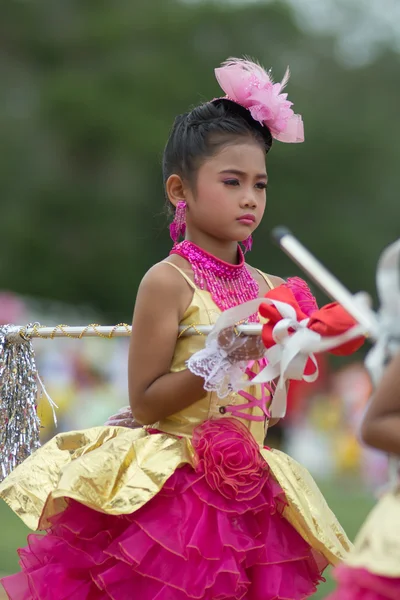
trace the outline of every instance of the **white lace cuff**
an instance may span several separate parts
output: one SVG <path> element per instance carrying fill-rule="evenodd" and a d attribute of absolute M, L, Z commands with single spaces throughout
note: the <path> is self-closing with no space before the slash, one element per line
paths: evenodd
<path fill-rule="evenodd" d="M 204 389 L 211 392 L 215 391 L 220 399 L 224 398 L 233 392 L 239 391 L 243 385 L 243 378 L 248 361 L 232 362 L 229 359 L 229 353 L 221 347 L 214 338 L 204 349 L 193 354 L 187 362 L 188 369 L 197 376 L 201 376 L 204 380 Z"/>

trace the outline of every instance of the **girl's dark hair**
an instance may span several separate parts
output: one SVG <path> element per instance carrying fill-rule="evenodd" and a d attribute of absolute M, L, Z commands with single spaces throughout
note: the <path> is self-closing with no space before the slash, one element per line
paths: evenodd
<path fill-rule="evenodd" d="M 239 137 L 251 137 L 258 142 L 267 154 L 272 144 L 272 137 L 268 128 L 263 126 L 252 118 L 250 112 L 236 103 L 226 99 L 220 99 L 200 105 L 188 113 L 178 116 L 175 120 L 163 154 L 163 173 L 164 185 L 171 174 L 177 174 L 190 182 L 194 181 L 198 169 L 204 160 L 214 155 L 224 145 Z"/>

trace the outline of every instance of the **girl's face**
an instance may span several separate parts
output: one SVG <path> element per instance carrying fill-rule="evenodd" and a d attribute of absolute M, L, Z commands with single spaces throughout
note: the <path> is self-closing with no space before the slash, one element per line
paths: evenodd
<path fill-rule="evenodd" d="M 237 242 L 245 240 L 259 225 L 263 216 L 266 204 L 266 197 L 267 175 L 265 164 L 265 154 L 259 144 L 250 140 L 246 140 L 242 142 L 224 146 L 217 154 L 204 162 L 197 172 L 197 179 L 195 185 L 185 191 L 187 206 L 187 224 L 189 233 L 201 232 L 221 241 Z"/>

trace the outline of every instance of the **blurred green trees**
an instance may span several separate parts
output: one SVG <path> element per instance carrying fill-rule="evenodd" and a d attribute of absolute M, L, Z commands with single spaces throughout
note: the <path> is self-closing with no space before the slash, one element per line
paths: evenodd
<path fill-rule="evenodd" d="M 268 161 L 270 179 L 268 212 L 257 236 L 251 262 L 264 270 L 283 276 L 297 272 L 292 263 L 270 244 L 269 233 L 274 225 L 285 224 L 352 289 L 372 289 L 375 266 L 380 250 L 400 234 L 397 152 L 400 129 L 397 55 L 387 53 L 376 64 L 356 70 L 346 70 L 334 61 L 331 39 L 307 35 L 296 27 L 289 8 L 280 2 L 253 4 L 180 3 L 173 0 L 95 0 L 40 0 L 34 3 L 5 0 L 0 25 L 0 183 L 2 243 L 0 253 L 0 286 L 4 289 L 81 304 L 87 302 L 102 312 L 106 321 L 130 320 L 138 283 L 146 268 L 166 255 L 170 246 L 166 225 L 160 163 L 164 143 L 175 114 L 220 93 L 212 71 L 226 57 L 248 54 L 272 69 L 278 80 L 289 63 L 293 74 L 287 91 L 296 111 L 303 114 L 306 130 L 306 144 L 290 146 L 276 143 Z"/>

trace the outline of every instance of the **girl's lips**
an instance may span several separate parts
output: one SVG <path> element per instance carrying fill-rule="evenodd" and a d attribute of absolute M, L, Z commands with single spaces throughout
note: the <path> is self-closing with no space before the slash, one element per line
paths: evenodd
<path fill-rule="evenodd" d="M 255 219 L 254 215 L 248 214 L 250 215 L 244 215 L 236 220 L 238 220 L 240 222 L 247 225 L 252 225 L 255 223 Z"/>

